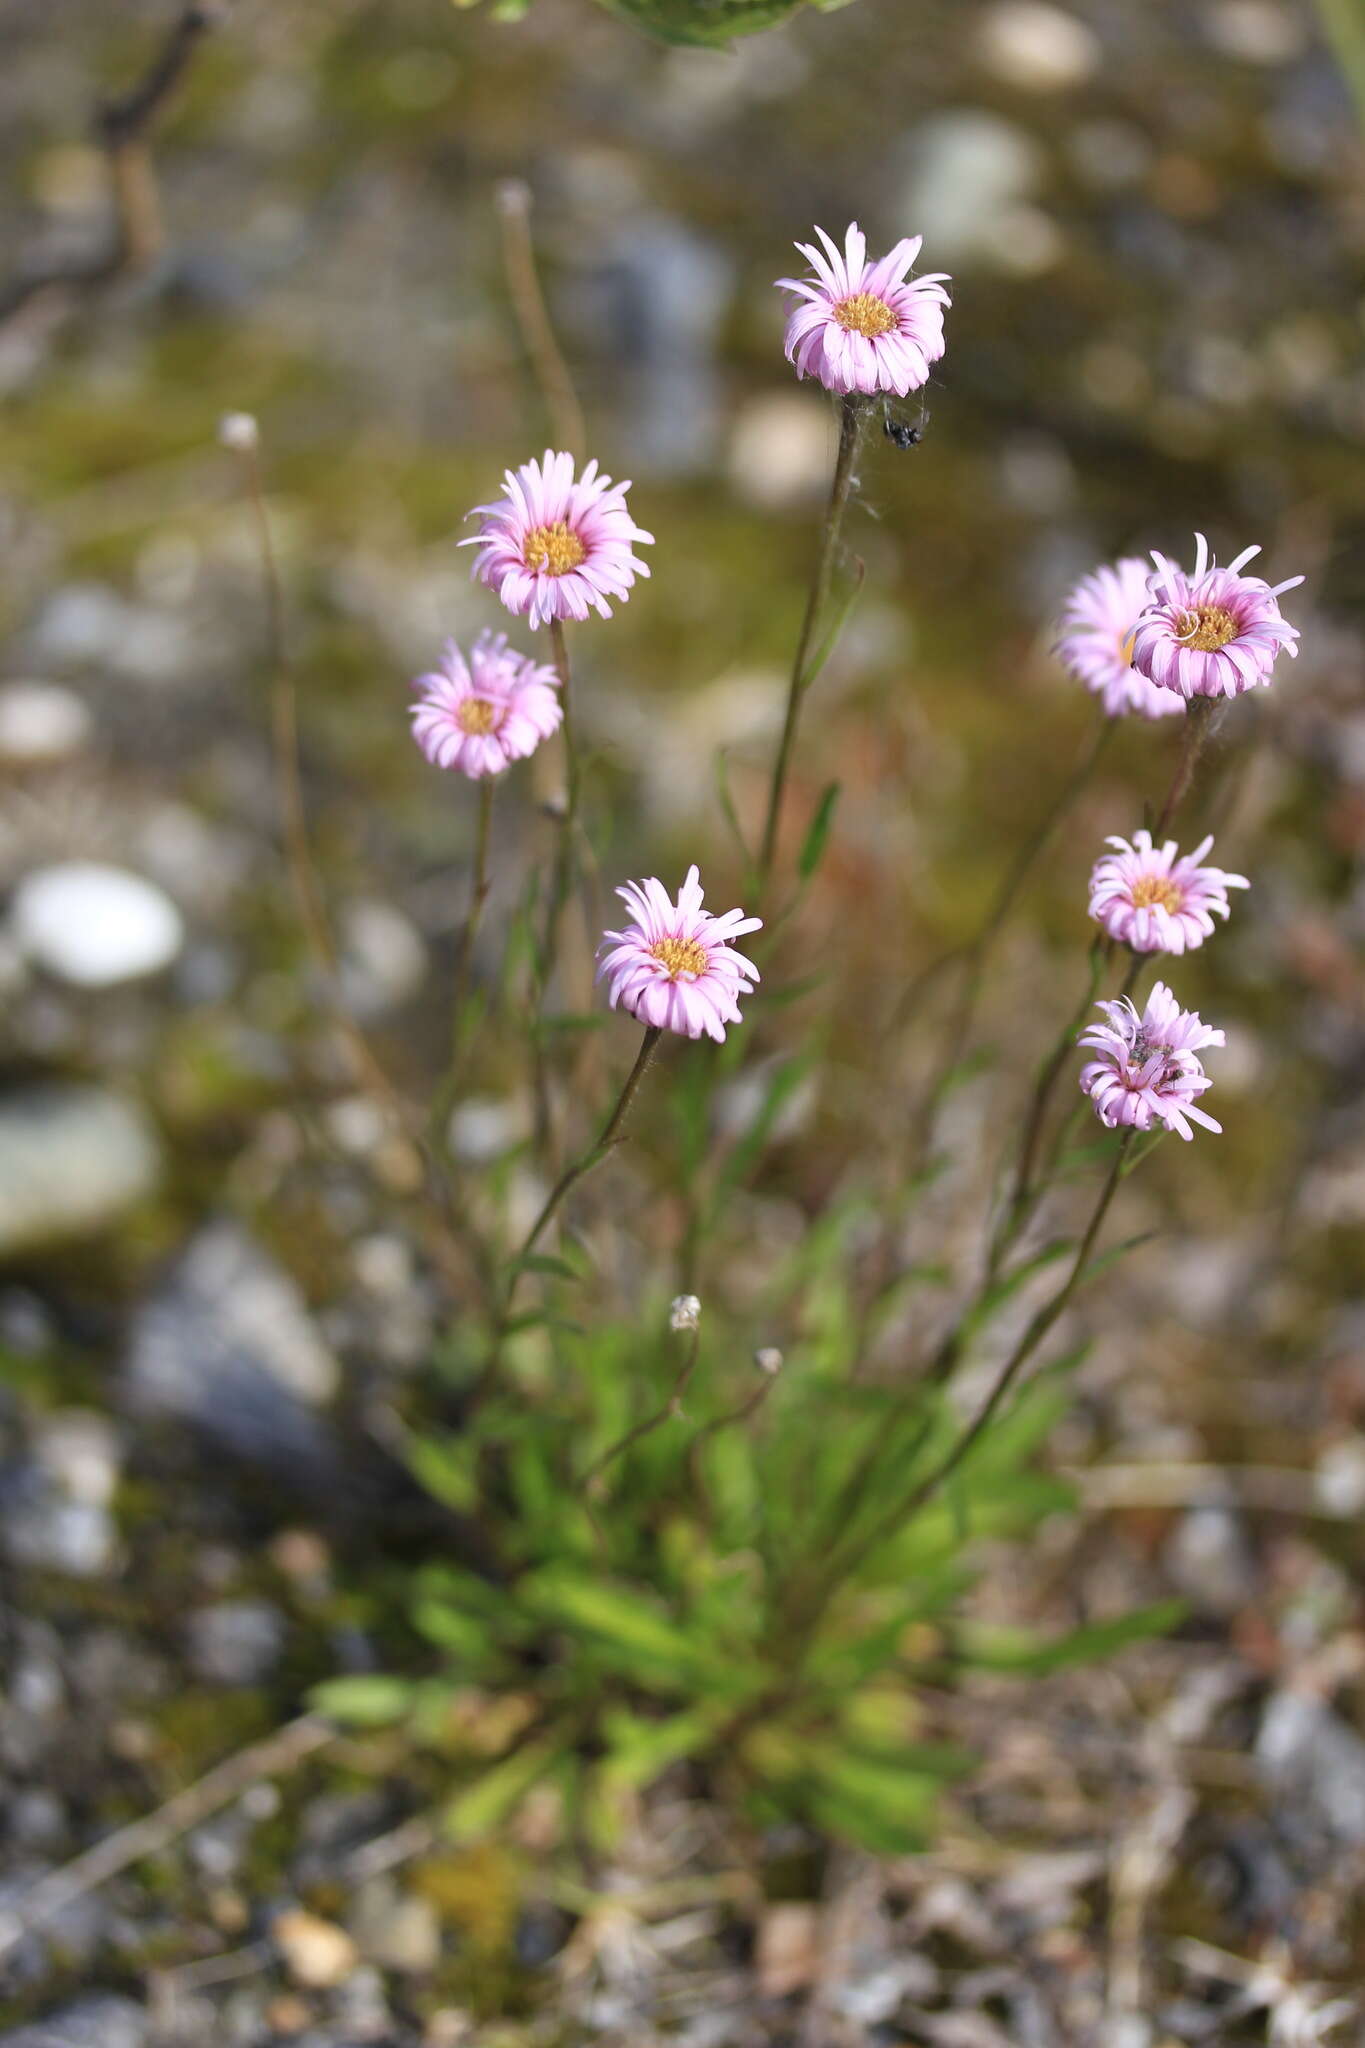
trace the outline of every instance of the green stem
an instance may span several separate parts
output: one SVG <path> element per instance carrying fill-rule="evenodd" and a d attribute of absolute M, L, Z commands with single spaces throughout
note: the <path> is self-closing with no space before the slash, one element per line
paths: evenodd
<path fill-rule="evenodd" d="M 1057 1155 L 1055 1146 L 1042 1173 L 1038 1167 L 1047 1116 L 1055 1090 L 1079 1032 L 1096 998 L 1101 971 L 1116 951 L 1115 941 L 1096 941 L 1091 950 L 1091 964 L 1087 987 L 1075 1011 L 1069 1017 L 1039 1074 L 1024 1126 L 1008 1211 L 992 1249 L 989 1269 L 992 1277 L 1033 1213 L 1046 1188 Z M 1214 725 L 1215 700 L 1200 698 L 1190 702 L 1173 777 L 1151 833 L 1153 840 L 1160 843 L 1187 795 L 1198 763 Z M 1145 964 L 1142 956 L 1133 955 L 1120 995 L 1130 995 Z"/>
<path fill-rule="evenodd" d="M 572 885 L 572 868 L 579 793 L 579 770 L 573 720 L 571 673 L 566 636 L 561 620 L 551 619 L 548 627 L 553 665 L 559 678 L 565 772 L 563 803 L 560 813 L 536 979 L 535 1003 L 537 1024 L 542 1023 L 547 999 L 557 966 L 562 921 Z M 537 1029 L 533 1045 L 536 1145 L 543 1156 L 550 1157 L 552 1141 L 549 1070 L 541 1033 Z"/>
<path fill-rule="evenodd" d="M 522 1263 L 532 1251 L 567 1194 L 598 1165 L 622 1139 L 624 1123 L 662 1035 L 660 1027 L 648 1026 L 634 1064 L 612 1111 L 594 1143 L 578 1160 L 568 1167 L 556 1182 L 517 1252 L 507 1292 L 508 1309 L 522 1268 Z"/>
<path fill-rule="evenodd" d="M 909 1494 L 876 1519 L 847 1552 L 832 1555 L 801 1625 L 801 1644 L 808 1644 L 820 1616 L 839 1585 L 903 1524 L 921 1510 L 958 1470 L 988 1427 L 1031 1357 L 1067 1308 L 1077 1290 L 1121 1180 L 1133 1133 L 1124 1131 L 1116 1155 L 1064 1282 L 1050 1300 L 1033 1316 L 984 1400 L 939 1462 L 912 1489 Z"/>
<path fill-rule="evenodd" d="M 760 898 L 766 890 L 774 863 L 787 780 L 796 738 L 801 706 L 809 680 L 810 659 L 818 624 L 830 590 L 843 521 L 855 482 L 854 467 L 865 407 L 859 398 L 850 394 L 841 400 L 839 440 L 831 491 L 821 536 L 820 550 L 793 661 L 782 733 L 773 767 L 757 869 Z"/>
<path fill-rule="evenodd" d="M 1195 698 L 1189 704 L 1176 771 L 1160 813 L 1152 830 L 1152 840 L 1160 842 L 1188 791 L 1197 765 L 1213 726 L 1216 700 L 1208 698 Z"/>
<path fill-rule="evenodd" d="M 945 1082 L 968 1049 L 988 956 L 1027 878 L 1063 820 L 1088 785 L 1117 721 L 1101 714 L 1072 773 L 1011 864 L 979 931 L 964 952 L 965 975 L 957 999 L 952 1007 L 939 1056 L 913 1128 L 912 1152 L 916 1159 L 923 1150 Z M 911 990 L 921 984 L 918 977 Z"/>
<path fill-rule="evenodd" d="M 1024 883 L 1060 825 L 1088 785 L 1118 721 L 1100 713 L 1087 744 L 1059 794 L 1023 845 L 1003 880 L 993 904 L 971 950 L 978 960 L 985 955 L 1004 925 Z"/>
<path fill-rule="evenodd" d="M 571 671 L 563 622 L 553 618 L 548 625 L 553 664 L 559 677 L 565 771 L 564 805 L 559 819 L 559 829 L 543 945 L 541 975 L 542 995 L 552 980 L 558 953 L 559 927 L 571 887 L 573 847 L 579 799 L 579 769 L 572 714 Z"/>
<path fill-rule="evenodd" d="M 586 1469 L 577 1483 L 589 1504 L 600 1491 L 602 1479 L 607 1469 L 638 1442 L 668 1421 L 682 1415 L 682 1402 L 699 1361 L 700 1330 L 694 1325 L 690 1333 L 690 1341 L 668 1397 L 662 1406 L 624 1433 Z"/>
<path fill-rule="evenodd" d="M 465 1411 L 467 1419 L 479 1408 L 498 1381 L 516 1293 L 527 1260 L 566 1196 L 622 1141 L 624 1124 L 662 1034 L 660 1027 L 647 1027 L 634 1063 L 613 1108 L 593 1145 L 558 1178 L 517 1250 L 509 1268 L 500 1308 L 494 1322 L 488 1359 L 469 1392 Z"/>
<path fill-rule="evenodd" d="M 451 1064 L 436 1096 L 432 1112 L 432 1130 L 439 1143 L 457 1092 L 464 1048 L 463 1013 L 474 947 L 491 884 L 490 862 L 491 830 L 496 778 L 490 775 L 481 779 L 470 902 L 456 954 L 451 1001 Z"/>

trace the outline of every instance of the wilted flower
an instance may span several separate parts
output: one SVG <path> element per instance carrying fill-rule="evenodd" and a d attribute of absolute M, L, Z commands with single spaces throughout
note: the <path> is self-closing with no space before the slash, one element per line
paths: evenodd
<path fill-rule="evenodd" d="M 1224 568 L 1213 562 L 1204 535 L 1196 534 L 1197 552 L 1192 576 L 1155 551 L 1156 573 L 1150 577 L 1148 602 L 1135 626 L 1132 658 L 1135 666 L 1156 685 L 1179 693 L 1183 698 L 1235 696 L 1257 685 L 1268 685 L 1276 658 L 1283 648 L 1294 656 L 1299 632 L 1282 617 L 1277 598 L 1305 580 L 1299 575 L 1274 586 L 1240 572 L 1261 549 L 1252 545 Z"/>
<path fill-rule="evenodd" d="M 689 1332 L 699 1329 L 701 1306 L 699 1298 L 691 1294 L 683 1294 L 674 1298 L 670 1305 L 669 1316 L 669 1328 L 675 1332 Z"/>
<path fill-rule="evenodd" d="M 1150 601 L 1149 570 L 1142 558 L 1125 557 L 1084 577 L 1069 594 L 1061 618 L 1062 633 L 1055 650 L 1066 668 L 1102 701 L 1106 714 L 1115 718 L 1131 711 L 1149 719 L 1185 713 L 1184 701 L 1171 690 L 1157 688 L 1132 666 L 1133 633 L 1139 616 Z"/>
<path fill-rule="evenodd" d="M 922 245 L 922 237 L 901 239 L 887 256 L 874 263 L 867 262 L 865 237 L 855 223 L 848 227 L 843 254 L 823 228 L 815 228 L 825 253 L 808 244 L 796 244 L 815 274 L 803 279 L 782 278 L 777 285 L 805 301 L 789 315 L 784 350 L 801 377 L 812 375 L 834 394 L 890 392 L 903 397 L 926 383 L 932 364 L 944 355 L 943 310 L 950 302 L 944 273 L 905 278 Z"/>
<path fill-rule="evenodd" d="M 594 459 L 577 479 L 572 454 L 546 450 L 542 461 L 531 461 L 504 475 L 505 496 L 496 502 L 474 508 L 483 520 L 478 534 L 459 543 L 479 548 L 472 573 L 495 591 L 510 612 L 529 615 L 533 628 L 565 617 L 583 621 L 594 607 L 604 619 L 612 616 L 607 597 L 625 600 L 636 576 L 649 576 L 649 567 L 632 552 L 632 542 L 652 543 L 653 536 L 634 525 L 625 502 L 629 482 L 618 485 L 599 473 Z"/>
<path fill-rule="evenodd" d="M 1083 1067 L 1079 1083 L 1104 1125 L 1147 1131 L 1158 1121 L 1190 1141 L 1190 1119 L 1217 1133 L 1222 1127 L 1198 1107 L 1196 1100 L 1211 1084 L 1197 1055 L 1205 1046 L 1225 1044 L 1224 1032 L 1203 1025 L 1198 1013 L 1183 1011 L 1167 986 L 1157 982 L 1141 1015 L 1128 997 L 1097 1004 L 1109 1021 L 1090 1025 L 1077 1042 L 1099 1056 Z"/>
<path fill-rule="evenodd" d="M 761 928 L 762 919 L 748 918 L 737 908 L 717 917 L 704 910 L 698 868 L 691 866 L 674 905 L 658 879 L 629 883 L 617 889 L 633 919 L 623 931 L 605 931 L 599 954 L 598 979 L 608 978 L 610 1006 L 620 1005 L 647 1026 L 664 1028 L 695 1039 L 704 1033 L 723 1043 L 726 1024 L 742 1022 L 737 997 L 750 992 L 760 977 L 756 967 L 728 943 L 735 937 Z"/>
<path fill-rule="evenodd" d="M 1180 858 L 1176 841 L 1167 841 L 1157 848 L 1146 829 L 1135 832 L 1132 842 L 1114 835 L 1105 842 L 1116 851 L 1098 861 L 1091 875 L 1089 911 L 1110 937 L 1140 953 L 1162 952 L 1179 953 L 1199 947 L 1214 931 L 1214 916 L 1229 917 L 1228 888 L 1248 888 L 1248 878 L 1200 864 L 1214 843 L 1209 835 L 1189 854 Z"/>
<path fill-rule="evenodd" d="M 422 695 L 410 708 L 414 738 L 433 765 L 457 770 L 474 779 L 501 773 L 513 760 L 524 758 L 557 729 L 563 717 L 554 670 L 508 648 L 505 636 L 480 633 L 467 660 L 453 638 L 445 643 L 440 669 L 416 679 Z"/>

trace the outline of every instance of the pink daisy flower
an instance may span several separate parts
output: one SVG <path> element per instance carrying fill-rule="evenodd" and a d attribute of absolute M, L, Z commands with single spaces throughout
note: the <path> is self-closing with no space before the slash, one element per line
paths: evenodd
<path fill-rule="evenodd" d="M 1179 693 L 1183 698 L 1235 696 L 1257 685 L 1268 686 L 1276 658 L 1283 648 L 1295 656 L 1298 631 L 1281 616 L 1277 598 L 1305 580 L 1300 575 L 1274 586 L 1240 572 L 1261 549 L 1250 546 L 1224 568 L 1215 564 L 1203 534 L 1196 534 L 1197 554 L 1192 576 L 1154 550 L 1156 573 L 1150 577 L 1148 602 L 1135 626 L 1132 657 L 1135 667 L 1154 684 Z"/>
<path fill-rule="evenodd" d="M 594 459 L 577 478 L 572 454 L 546 450 L 543 459 L 504 473 L 505 496 L 494 503 L 473 508 L 483 518 L 479 533 L 459 544 L 479 548 L 472 574 L 494 590 L 510 612 L 529 615 L 534 628 L 565 617 L 582 621 L 594 607 L 604 619 L 612 616 L 608 597 L 625 601 L 636 576 L 648 577 L 650 568 L 632 552 L 632 542 L 653 543 L 653 536 L 633 524 L 625 501 L 630 482 L 617 485 L 599 473 Z"/>
<path fill-rule="evenodd" d="M 785 351 L 801 378 L 811 374 L 834 394 L 891 392 L 903 397 L 926 383 L 931 365 L 944 355 L 943 308 L 950 304 L 945 273 L 906 279 L 921 247 L 922 237 L 904 238 L 881 260 L 868 263 L 865 238 L 855 222 L 848 227 L 843 254 L 823 228 L 816 228 L 824 253 L 809 244 L 794 244 L 812 267 L 813 277 L 778 279 L 778 286 L 805 301 L 792 311 L 786 328 Z"/>
<path fill-rule="evenodd" d="M 1198 1107 L 1196 1098 L 1211 1085 L 1197 1054 L 1206 1046 L 1226 1043 L 1223 1031 L 1204 1026 L 1198 1013 L 1183 1011 L 1167 985 L 1157 982 L 1141 1015 L 1128 997 L 1097 1004 L 1109 1021 L 1090 1025 L 1077 1042 L 1099 1055 L 1081 1069 L 1080 1088 L 1090 1099 L 1102 1123 L 1110 1128 L 1127 1127 L 1146 1132 L 1158 1121 L 1188 1141 L 1192 1138 L 1191 1119 L 1217 1134 L 1222 1127 Z"/>
<path fill-rule="evenodd" d="M 555 671 L 509 649 L 505 636 L 483 632 L 474 642 L 467 661 L 454 639 L 446 641 L 439 670 L 419 677 L 415 685 L 423 694 L 410 708 L 414 737 L 429 761 L 442 768 L 455 769 L 474 779 L 501 773 L 511 761 L 528 757 L 563 721 Z"/>
<path fill-rule="evenodd" d="M 745 917 L 738 908 L 717 917 L 704 910 L 698 867 L 690 866 L 675 906 L 657 878 L 627 884 L 617 890 L 633 919 L 622 931 L 605 931 L 599 954 L 598 980 L 608 976 L 610 1007 L 620 1005 L 647 1026 L 668 1029 L 695 1039 L 704 1033 L 723 1043 L 726 1024 L 742 1022 L 737 997 L 751 992 L 759 977 L 758 968 L 728 942 L 761 927 L 762 919 Z"/>
<path fill-rule="evenodd" d="M 1150 601 L 1148 566 L 1140 557 L 1126 557 L 1083 578 L 1069 594 L 1061 619 L 1062 634 L 1054 649 L 1070 673 L 1101 699 L 1106 713 L 1113 718 L 1132 711 L 1148 719 L 1184 714 L 1184 701 L 1172 691 L 1158 688 L 1132 668 L 1132 636 L 1139 616 Z"/>
<path fill-rule="evenodd" d="M 1200 864 L 1214 843 L 1208 836 L 1189 854 L 1179 858 L 1177 843 L 1169 840 L 1157 848 L 1147 830 L 1138 830 L 1131 841 L 1112 835 L 1105 843 L 1116 850 L 1098 861 L 1090 878 L 1089 913 L 1111 938 L 1139 953 L 1166 952 L 1179 954 L 1199 947 L 1214 930 L 1214 916 L 1229 917 L 1228 888 L 1249 888 L 1248 878 Z"/>

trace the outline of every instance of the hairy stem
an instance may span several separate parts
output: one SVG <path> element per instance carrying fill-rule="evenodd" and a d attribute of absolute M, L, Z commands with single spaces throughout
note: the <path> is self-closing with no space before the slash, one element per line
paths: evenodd
<path fill-rule="evenodd" d="M 1189 705 L 1176 770 L 1152 832 L 1153 841 L 1161 841 L 1188 791 L 1197 765 L 1213 726 L 1217 700 L 1202 697 L 1193 699 Z"/>
<path fill-rule="evenodd" d="M 1047 1186 L 1056 1160 L 1057 1146 L 1048 1154 L 1046 1166 L 1040 1171 L 1044 1131 L 1053 1096 L 1079 1031 L 1095 1001 L 1103 968 L 1117 950 L 1114 940 L 1096 941 L 1091 951 L 1087 988 L 1041 1068 L 1025 1120 L 1008 1208 L 991 1252 L 990 1271 L 994 1274 L 1032 1215 Z M 1172 779 L 1151 833 L 1154 840 L 1160 843 L 1187 795 L 1214 722 L 1215 700 L 1201 698 L 1191 701 Z M 1146 963 L 1142 956 L 1133 955 L 1120 995 L 1130 995 Z"/>
<path fill-rule="evenodd" d="M 516 1254 L 507 1293 L 508 1308 L 525 1260 L 533 1250 L 567 1194 L 606 1158 L 612 1149 L 622 1141 L 624 1124 L 662 1035 L 661 1027 L 648 1026 L 634 1064 L 612 1111 L 597 1138 L 585 1153 L 564 1171 L 552 1189 Z"/>
<path fill-rule="evenodd" d="M 474 947 L 491 884 L 490 859 L 492 817 L 497 778 L 487 775 L 479 783 L 479 806 L 470 901 L 457 949 L 451 994 L 451 1052 L 448 1070 L 436 1093 L 431 1110 L 431 1130 L 433 1145 L 447 1145 L 446 1126 L 458 1092 L 464 1049 L 464 1011 Z"/>
<path fill-rule="evenodd" d="M 822 532 L 818 560 L 798 638 L 788 690 L 783 728 L 773 767 L 757 869 L 761 896 L 769 883 L 775 857 L 784 798 L 817 629 L 830 590 L 844 518 L 854 485 L 854 467 L 865 410 L 857 396 L 846 396 L 841 400 L 839 440 L 831 491 Z"/>
<path fill-rule="evenodd" d="M 452 997 L 453 1061 L 458 1062 L 461 1049 L 461 1017 L 473 952 L 491 882 L 489 859 L 496 777 L 486 776 L 480 782 L 473 883 L 469 908 L 462 932 L 456 961 Z"/>
<path fill-rule="evenodd" d="M 1094 774 L 1116 721 L 1101 714 L 1074 769 L 1008 868 L 980 930 L 965 950 L 963 982 L 952 1007 L 942 1047 L 916 1120 L 912 1153 L 917 1157 L 924 1148 L 934 1111 L 948 1076 L 968 1050 L 988 957 L 1031 871 Z"/>
<path fill-rule="evenodd" d="M 1064 1281 L 1047 1303 L 1033 1316 L 982 1402 L 942 1458 L 909 1492 L 881 1515 L 845 1550 L 834 1550 L 801 1616 L 798 1639 L 804 1652 L 831 1596 L 853 1571 L 903 1524 L 921 1510 L 955 1474 L 988 1427 L 1035 1351 L 1066 1310 L 1083 1279 L 1086 1268 L 1123 1175 L 1133 1132 L 1127 1130 L 1121 1137 L 1113 1163 Z"/>
<path fill-rule="evenodd" d="M 576 1482 L 592 1515 L 591 1503 L 600 1494 L 603 1479 L 607 1469 L 636 1444 L 671 1419 L 682 1416 L 682 1402 L 695 1371 L 699 1359 L 700 1331 L 695 1325 L 691 1330 L 683 1359 L 667 1398 L 662 1406 L 628 1430 L 594 1461 Z"/>

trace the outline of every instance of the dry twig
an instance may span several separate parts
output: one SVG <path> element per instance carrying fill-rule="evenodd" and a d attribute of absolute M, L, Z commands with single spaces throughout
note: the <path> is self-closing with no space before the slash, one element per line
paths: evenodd
<path fill-rule="evenodd" d="M 261 1780 L 280 1775 L 335 1738 L 335 1729 L 319 1716 L 308 1714 L 295 1719 L 268 1736 L 230 1756 L 150 1814 L 111 1833 L 71 1861 L 40 1879 L 14 1911 L 0 1919 L 0 1958 L 12 1950 L 28 1934 L 136 1862 L 157 1853 Z"/>
<path fill-rule="evenodd" d="M 0 290 L 0 328 L 35 301 L 58 301 L 60 311 L 126 275 L 142 275 L 157 261 L 164 245 L 164 230 L 151 151 L 153 130 L 188 71 L 205 34 L 226 20 L 231 0 L 195 0 L 181 8 L 141 78 L 124 94 L 99 105 L 92 126 L 106 158 L 111 216 L 110 232 L 105 246 L 90 253 L 21 263 L 15 275 Z"/>

